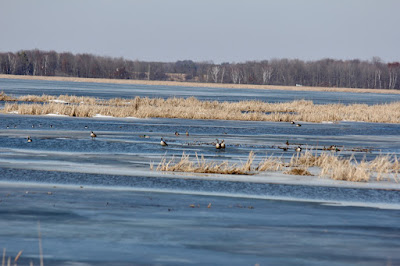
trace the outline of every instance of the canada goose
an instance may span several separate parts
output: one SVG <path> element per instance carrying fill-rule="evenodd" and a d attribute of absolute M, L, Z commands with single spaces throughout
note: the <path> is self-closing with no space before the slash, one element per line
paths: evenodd
<path fill-rule="evenodd" d="M 225 149 L 225 144 L 223 139 L 222 142 L 220 144 L 221 148 L 224 149 Z"/>
<path fill-rule="evenodd" d="M 189 136 L 189 132 L 187 130 L 186 132 L 186 136 Z"/>
<path fill-rule="evenodd" d="M 303 149 L 299 146 L 295 149 L 297 153 L 298 152 L 301 152 L 302 150 Z"/>
<path fill-rule="evenodd" d="M 215 145 L 216 149 L 221 149 L 221 144 L 220 144 L 218 139 L 215 140 L 217 141 Z"/>
<path fill-rule="evenodd" d="M 175 135 L 178 136 L 179 136 L 179 134 L 176 130 L 175 132 Z"/>
<path fill-rule="evenodd" d="M 27 137 L 27 142 L 32 142 L 32 140 L 30 136 Z"/>
<path fill-rule="evenodd" d="M 296 124 L 297 127 L 301 127 L 301 124 Z"/>
<path fill-rule="evenodd" d="M 293 121 L 289 122 L 292 124 L 295 124 L 295 122 Z"/>
<path fill-rule="evenodd" d="M 332 145 L 327 149 L 333 151 L 338 151 L 338 149 L 336 145 Z"/>
<path fill-rule="evenodd" d="M 90 135 L 92 138 L 93 139 L 97 137 L 97 136 L 92 130 Z"/>
<path fill-rule="evenodd" d="M 286 140 L 286 145 L 289 146 L 290 145 L 288 140 Z"/>
<path fill-rule="evenodd" d="M 168 144 L 162 139 L 164 138 L 161 138 L 160 145 L 163 146 L 168 146 Z"/>

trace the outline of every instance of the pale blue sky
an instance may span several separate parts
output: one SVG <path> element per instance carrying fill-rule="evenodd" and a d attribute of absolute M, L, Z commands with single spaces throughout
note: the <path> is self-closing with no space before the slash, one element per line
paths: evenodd
<path fill-rule="evenodd" d="M 66 51 L 149 61 L 171 61 L 190 59 L 196 61 L 212 60 L 217 63 L 226 62 L 239 62 L 277 58 L 296 58 L 304 60 L 315 60 L 324 58 L 345 59 L 370 59 L 374 56 L 379 56 L 385 61 L 400 61 L 400 1 L 394 0 L 279 0 L 274 1 L 264 0 L 146 0 L 139 1 L 101 0 L 40 0 L 36 1 L 0 0 L 0 51 L 17 51 L 23 49 L 53 50 L 60 52 Z"/>

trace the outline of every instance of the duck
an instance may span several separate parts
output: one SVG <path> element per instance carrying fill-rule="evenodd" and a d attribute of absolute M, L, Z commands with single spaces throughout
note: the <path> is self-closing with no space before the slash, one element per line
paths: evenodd
<path fill-rule="evenodd" d="M 189 132 L 187 130 L 186 132 L 186 136 L 189 136 Z"/>
<path fill-rule="evenodd" d="M 302 150 L 303 149 L 299 146 L 294 150 L 297 152 L 301 152 Z"/>
<path fill-rule="evenodd" d="M 175 132 L 175 135 L 178 136 L 179 136 L 179 134 L 176 130 Z"/>
<path fill-rule="evenodd" d="M 30 136 L 27 137 L 27 142 L 32 142 L 32 140 Z"/>
<path fill-rule="evenodd" d="M 327 149 L 333 151 L 338 151 L 338 149 L 336 145 L 332 145 Z"/>
<path fill-rule="evenodd" d="M 296 124 L 297 127 L 301 127 L 301 124 Z"/>
<path fill-rule="evenodd" d="M 288 146 L 290 145 L 288 140 L 287 139 L 285 144 Z"/>
<path fill-rule="evenodd" d="M 221 149 L 225 149 L 225 143 L 223 139 L 221 143 L 220 142 Z"/>
<path fill-rule="evenodd" d="M 161 138 L 160 145 L 163 146 L 168 146 L 168 144 L 162 139 L 164 138 Z"/>
<path fill-rule="evenodd" d="M 289 122 L 292 124 L 295 124 L 295 122 L 293 121 Z"/>
<path fill-rule="evenodd" d="M 93 139 L 97 137 L 97 136 L 92 130 L 90 135 L 92 138 Z"/>
<path fill-rule="evenodd" d="M 217 138 L 216 141 L 217 141 L 215 145 L 216 149 L 221 149 L 221 144 Z"/>

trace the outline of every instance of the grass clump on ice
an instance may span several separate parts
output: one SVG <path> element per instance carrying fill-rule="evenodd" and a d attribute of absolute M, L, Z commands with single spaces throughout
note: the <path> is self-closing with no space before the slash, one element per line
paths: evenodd
<path fill-rule="evenodd" d="M 188 172 L 198 173 L 229 174 L 238 174 L 245 175 L 254 174 L 252 171 L 252 163 L 254 159 L 254 153 L 250 152 L 249 156 L 246 163 L 240 165 L 236 164 L 230 164 L 226 161 L 220 162 L 207 161 L 202 154 L 200 158 L 196 152 L 194 161 L 190 160 L 190 156 L 184 153 L 179 161 L 175 163 L 175 159 L 173 156 L 171 160 L 167 161 L 165 156 L 157 167 L 157 171 L 165 171 Z"/>
<path fill-rule="evenodd" d="M 267 156 L 256 165 L 253 164 L 255 157 L 254 152 L 250 152 L 246 162 L 242 164 L 231 164 L 227 161 L 219 162 L 206 160 L 203 155 L 199 157 L 196 153 L 193 161 L 188 154 L 183 153 L 181 159 L 176 162 L 174 156 L 169 161 L 164 157 L 157 167 L 157 171 L 191 172 L 196 173 L 229 174 L 252 175 L 260 172 L 271 171 L 280 171 L 284 174 L 294 175 L 309 176 L 313 175 L 307 170 L 311 167 L 318 168 L 320 177 L 326 177 L 331 179 L 355 182 L 367 182 L 374 178 L 378 181 L 386 180 L 393 178 L 397 183 L 397 175 L 400 168 L 400 164 L 396 156 L 382 155 L 378 156 L 373 160 L 369 162 L 363 160 L 359 162 L 352 156 L 347 159 L 335 154 L 326 153 L 314 154 L 308 150 L 304 153 L 293 155 L 290 161 L 286 163 L 281 157 Z"/>

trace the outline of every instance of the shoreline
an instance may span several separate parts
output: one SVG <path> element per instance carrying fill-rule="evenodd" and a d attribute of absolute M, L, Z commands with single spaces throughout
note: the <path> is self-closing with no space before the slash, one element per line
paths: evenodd
<path fill-rule="evenodd" d="M 0 74 L 0 79 L 9 79 L 30 80 L 53 81 L 78 82 L 81 83 L 94 83 L 138 85 L 161 86 L 197 87 L 206 88 L 220 88 L 243 89 L 254 89 L 275 90 L 298 91 L 309 91 L 332 92 L 370 93 L 387 94 L 400 94 L 400 90 L 378 89 L 350 88 L 320 87 L 298 86 L 263 85 L 241 84 L 232 84 L 210 83 L 184 82 L 169 81 L 137 80 L 108 79 L 96 78 L 61 77 L 59 76 L 32 76 L 22 75 Z"/>

